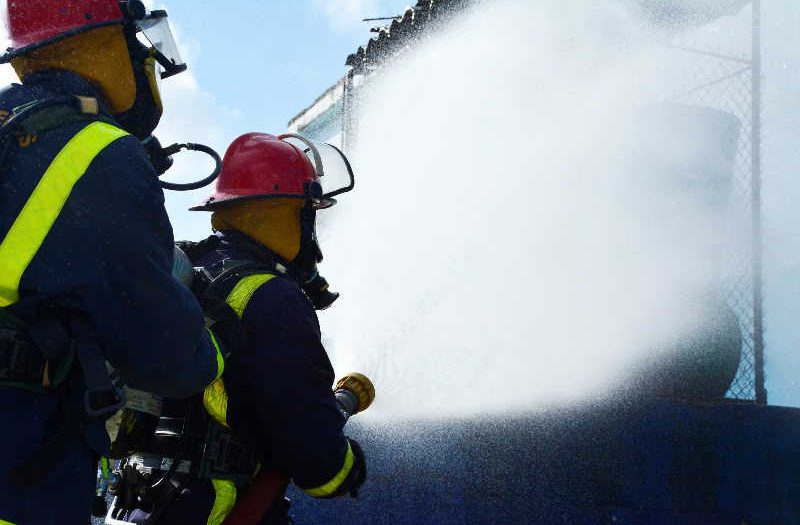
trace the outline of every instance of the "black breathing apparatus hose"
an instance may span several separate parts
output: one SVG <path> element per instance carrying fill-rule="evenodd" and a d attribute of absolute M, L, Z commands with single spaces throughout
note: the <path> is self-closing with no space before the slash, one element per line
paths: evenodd
<path fill-rule="evenodd" d="M 200 144 L 193 143 L 175 144 L 163 148 L 156 137 L 152 136 L 142 142 L 158 175 L 162 176 L 171 168 L 174 162 L 172 156 L 184 150 L 200 152 L 212 157 L 216 166 L 210 175 L 196 182 L 184 183 L 174 183 L 163 180 L 159 181 L 162 188 L 174 191 L 191 191 L 208 186 L 217 179 L 221 171 L 223 162 L 219 154 L 213 148 Z"/>

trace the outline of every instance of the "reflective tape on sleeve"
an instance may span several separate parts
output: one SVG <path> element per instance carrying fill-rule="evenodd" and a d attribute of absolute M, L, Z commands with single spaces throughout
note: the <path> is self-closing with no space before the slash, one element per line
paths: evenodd
<path fill-rule="evenodd" d="M 108 457 L 101 457 L 100 461 L 101 471 L 102 477 L 107 480 L 111 478 L 111 469 L 110 462 Z"/>
<path fill-rule="evenodd" d="M 344 464 L 341 470 L 329 481 L 323 485 L 315 488 L 304 490 L 308 495 L 318 498 L 333 496 L 338 491 L 342 484 L 347 478 L 354 464 L 355 458 L 349 443 L 348 441 L 347 451 L 344 460 Z"/>
<path fill-rule="evenodd" d="M 218 378 L 204 389 L 203 400 L 204 406 L 208 414 L 218 423 L 226 427 L 229 427 L 227 420 L 228 395 L 222 378 Z"/>
<path fill-rule="evenodd" d="M 88 125 L 75 135 L 57 155 L 44 174 L 0 245 L 0 307 L 9 306 L 19 300 L 19 284 L 26 269 L 44 242 L 66 203 L 74 187 L 88 169 L 94 159 L 111 143 L 127 135 L 125 131 L 105 123 L 95 122 Z"/>
<path fill-rule="evenodd" d="M 207 521 L 207 525 L 221 525 L 233 509 L 235 505 L 237 496 L 237 490 L 235 485 L 232 481 L 226 480 L 212 480 L 212 484 L 215 492 L 215 500 Z"/>

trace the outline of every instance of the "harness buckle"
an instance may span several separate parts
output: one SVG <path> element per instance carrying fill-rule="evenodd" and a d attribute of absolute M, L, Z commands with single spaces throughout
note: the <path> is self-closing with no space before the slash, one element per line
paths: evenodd
<path fill-rule="evenodd" d="M 241 441 L 231 434 L 226 433 L 220 436 L 216 453 L 211 459 L 213 463 L 214 471 L 226 473 L 239 470 L 247 466 L 252 454 L 252 447 L 247 443 Z"/>
<path fill-rule="evenodd" d="M 20 337 L 20 333 L 14 330 L 0 329 L 0 379 L 18 381 L 23 380 L 40 381 L 43 376 L 45 368 L 45 360 L 35 344 Z"/>
<path fill-rule="evenodd" d="M 126 405 L 127 401 L 127 397 L 123 389 L 115 386 L 109 387 L 87 389 L 84 393 L 83 399 L 85 412 L 91 417 L 98 417 L 111 416 Z"/>

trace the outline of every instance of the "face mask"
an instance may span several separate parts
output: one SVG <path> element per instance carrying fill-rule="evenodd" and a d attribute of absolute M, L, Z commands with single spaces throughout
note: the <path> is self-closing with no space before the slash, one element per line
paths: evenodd
<path fill-rule="evenodd" d="M 147 139 L 153 132 L 157 126 L 163 113 L 163 107 L 157 80 L 156 61 L 153 51 L 139 42 L 135 35 L 128 33 L 127 37 L 136 86 L 136 97 L 133 105 L 128 111 L 114 115 L 122 128 L 141 140 Z"/>
<path fill-rule="evenodd" d="M 315 227 L 316 211 L 310 202 L 301 210 L 301 247 L 297 257 L 292 261 L 291 266 L 293 272 L 307 296 L 317 310 L 323 310 L 331 306 L 335 300 L 339 297 L 338 293 L 330 292 L 327 280 L 318 273 L 317 264 L 323 261 L 323 256 L 317 240 Z"/>

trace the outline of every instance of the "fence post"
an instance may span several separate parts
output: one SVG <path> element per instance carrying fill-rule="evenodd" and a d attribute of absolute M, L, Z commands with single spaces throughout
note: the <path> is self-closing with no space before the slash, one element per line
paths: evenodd
<path fill-rule="evenodd" d="M 762 177 L 761 138 L 762 66 L 762 49 L 761 45 L 762 19 L 762 11 L 761 0 L 753 0 L 752 5 L 753 18 L 752 23 L 752 127 L 752 179 L 753 285 L 754 337 L 755 395 L 757 404 L 767 404 L 767 392 L 765 382 L 765 363 L 763 273 Z"/>

